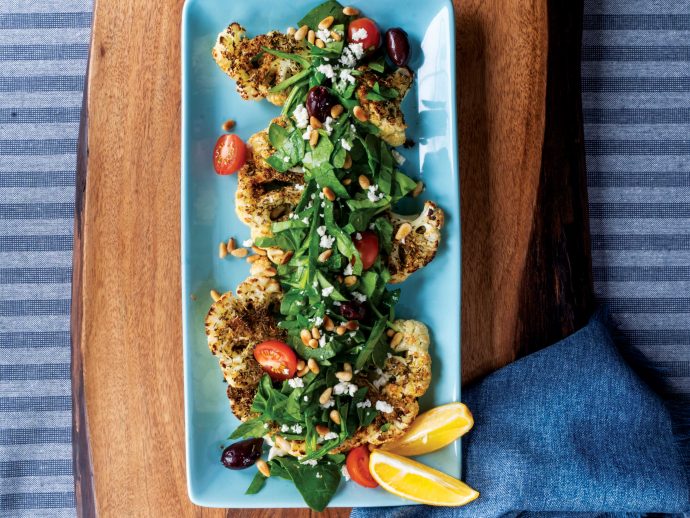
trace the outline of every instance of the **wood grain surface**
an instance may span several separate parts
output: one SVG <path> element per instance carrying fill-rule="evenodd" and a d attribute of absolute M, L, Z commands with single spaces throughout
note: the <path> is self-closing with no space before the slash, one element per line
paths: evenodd
<path fill-rule="evenodd" d="M 96 0 L 87 93 L 88 137 L 84 131 L 81 150 L 86 182 L 78 184 L 75 247 L 73 334 L 73 380 L 75 400 L 75 465 L 80 516 L 188 516 L 305 517 L 315 513 L 296 510 L 225 511 L 195 507 L 188 501 L 185 476 L 182 380 L 179 241 L 180 49 L 179 35 L 182 1 Z M 456 0 L 460 151 L 463 245 L 463 378 L 467 382 L 508 363 L 526 350 L 522 344 L 529 328 L 540 330 L 560 318 L 557 312 L 539 322 L 520 312 L 535 289 L 553 291 L 574 278 L 570 269 L 544 264 L 546 260 L 570 261 L 579 268 L 588 261 L 571 257 L 576 247 L 566 247 L 564 254 L 536 254 L 548 227 L 539 226 L 545 192 L 539 187 L 558 171 L 558 160 L 545 155 L 544 134 L 557 99 L 547 96 L 547 0 Z M 577 192 L 575 207 L 564 220 L 571 235 L 587 234 L 582 192 Z M 570 181 L 551 188 L 583 189 L 580 166 L 570 166 Z M 541 269 L 545 280 L 532 286 L 529 281 L 533 269 Z M 552 30 L 551 49 L 555 35 L 579 39 L 576 25 L 569 36 Z M 333 509 L 320 516 L 342 517 L 350 511 Z M 559 330 L 564 333 L 583 318 L 579 314 Z M 566 306 L 575 291 L 565 291 Z M 550 277 L 549 270 L 569 273 Z M 568 149 L 577 156 L 575 140 Z M 572 68 L 562 67 L 558 77 Z M 578 119 L 568 130 L 577 130 Z"/>

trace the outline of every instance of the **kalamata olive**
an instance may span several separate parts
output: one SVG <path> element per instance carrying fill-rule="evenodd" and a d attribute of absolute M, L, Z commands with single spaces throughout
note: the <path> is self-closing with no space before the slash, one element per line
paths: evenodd
<path fill-rule="evenodd" d="M 313 116 L 323 123 L 330 114 L 331 107 L 335 104 L 335 100 L 326 87 L 320 86 L 314 86 L 308 93 L 306 101 L 306 106 L 309 116 Z"/>
<path fill-rule="evenodd" d="M 366 314 L 366 307 L 359 303 L 355 302 L 343 302 L 340 307 L 340 312 L 343 317 L 349 320 L 361 320 L 365 318 Z"/>
<path fill-rule="evenodd" d="M 410 51 L 410 47 L 407 33 L 402 28 L 394 28 L 388 30 L 385 35 L 386 47 L 388 55 L 392 62 L 396 65 L 401 67 L 406 65 L 409 59 Z"/>
<path fill-rule="evenodd" d="M 259 438 L 257 439 L 248 439 L 234 443 L 223 450 L 221 457 L 221 462 L 226 468 L 236 470 L 248 468 L 254 464 L 261 456 L 263 443 L 263 439 Z"/>

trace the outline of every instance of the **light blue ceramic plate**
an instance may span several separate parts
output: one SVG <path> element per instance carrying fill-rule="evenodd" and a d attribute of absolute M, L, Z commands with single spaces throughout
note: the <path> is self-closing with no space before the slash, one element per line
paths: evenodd
<path fill-rule="evenodd" d="M 239 21 L 252 35 L 293 25 L 320 0 L 266 0 L 258 1 L 188 0 L 184 7 L 182 31 L 182 281 L 186 434 L 188 487 L 191 500 L 198 505 L 214 507 L 305 507 L 297 490 L 285 480 L 271 479 L 261 493 L 252 497 L 243 494 L 256 470 L 228 471 L 220 463 L 221 444 L 238 423 L 230 412 L 220 369 L 207 348 L 203 321 L 210 304 L 209 291 L 212 287 L 221 292 L 233 289 L 248 275 L 249 266 L 244 260 L 217 258 L 218 243 L 232 236 L 241 241 L 249 237 L 249 231 L 234 215 L 235 176 L 216 176 L 210 157 L 223 122 L 231 117 L 237 121 L 236 132 L 245 139 L 267 126 L 280 109 L 265 102 L 246 102 L 236 93 L 234 83 L 218 69 L 210 54 L 216 35 L 232 21 Z M 410 212 L 425 199 L 435 200 L 447 213 L 441 250 L 434 261 L 403 284 L 397 315 L 424 321 L 432 333 L 433 378 L 430 390 L 421 401 L 422 409 L 460 400 L 460 221 L 456 123 L 454 19 L 451 0 L 379 0 L 375 2 L 351 1 L 384 29 L 400 26 L 408 32 L 414 52 L 409 66 L 416 72 L 415 84 L 402 106 L 409 126 L 408 134 L 418 145 L 401 153 L 408 159 L 403 168 L 407 174 L 424 179 L 428 190 L 416 201 L 405 208 Z M 334 507 L 399 505 L 409 503 L 380 489 L 366 489 L 353 483 L 342 484 L 330 505 Z M 422 461 L 453 476 L 460 476 L 460 442 L 424 457 Z"/>

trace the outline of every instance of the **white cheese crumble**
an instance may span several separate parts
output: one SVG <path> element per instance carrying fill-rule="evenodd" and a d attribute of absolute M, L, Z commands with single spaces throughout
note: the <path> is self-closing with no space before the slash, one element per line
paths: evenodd
<path fill-rule="evenodd" d="M 320 479 L 322 478 L 322 476 L 320 472 L 318 472 L 315 474 L 315 478 Z"/>
<path fill-rule="evenodd" d="M 336 439 L 338 438 L 338 434 L 334 432 L 328 432 L 328 433 L 324 435 L 324 440 L 331 440 Z"/>
<path fill-rule="evenodd" d="M 289 426 L 287 424 L 283 424 L 280 429 L 282 433 L 283 431 L 284 433 L 289 431 Z"/>
<path fill-rule="evenodd" d="M 335 288 L 331 286 L 322 289 L 322 293 L 321 293 L 323 297 L 328 297 L 333 293 L 334 289 Z"/>
<path fill-rule="evenodd" d="M 289 454 L 288 453 L 288 452 L 274 445 L 272 445 L 269 451 L 268 456 L 268 461 L 270 461 L 274 458 L 279 457 L 283 457 Z"/>
<path fill-rule="evenodd" d="M 358 408 L 370 408 L 371 406 L 371 401 L 368 399 L 365 400 L 357 403 L 356 406 Z"/>
<path fill-rule="evenodd" d="M 309 397 L 305 395 L 303 398 L 304 401 L 307 402 L 309 401 Z"/>
<path fill-rule="evenodd" d="M 317 464 L 317 460 L 315 459 L 311 459 L 309 460 L 301 461 L 300 463 L 304 465 L 316 466 Z"/>
<path fill-rule="evenodd" d="M 287 368 L 283 369 L 283 374 L 289 374 L 289 370 L 290 369 Z"/>
<path fill-rule="evenodd" d="M 327 29 L 319 29 L 315 34 L 317 38 L 321 39 L 324 43 L 328 43 L 332 41 L 331 35 L 329 30 Z"/>
<path fill-rule="evenodd" d="M 306 217 L 305 216 L 302 220 L 303 223 L 308 225 L 309 223 L 309 219 Z"/>
<path fill-rule="evenodd" d="M 295 378 L 289 379 L 288 382 L 289 386 L 293 388 L 293 389 L 300 388 L 304 387 L 304 383 L 302 378 L 297 377 Z"/>
<path fill-rule="evenodd" d="M 351 69 L 355 67 L 358 60 L 362 58 L 364 52 L 363 43 L 352 43 L 343 49 L 342 54 L 340 58 L 340 63 L 346 67 Z"/>
<path fill-rule="evenodd" d="M 322 226 L 317 227 L 317 234 L 320 236 L 324 236 L 326 233 L 327 227 L 322 225 Z"/>
<path fill-rule="evenodd" d="M 355 291 L 356 292 L 352 292 L 352 296 L 356 299 L 355 300 L 361 303 L 365 302 L 367 299 L 366 295 L 363 294 Z"/>
<path fill-rule="evenodd" d="M 319 244 L 321 248 L 329 249 L 332 248 L 335 238 L 331 236 L 325 235 L 321 237 L 320 242 Z"/>
<path fill-rule="evenodd" d="M 381 412 L 386 413 L 392 413 L 393 411 L 393 406 L 389 404 L 389 403 L 385 401 L 380 400 L 376 402 L 375 408 Z"/>
<path fill-rule="evenodd" d="M 375 388 L 380 389 L 385 385 L 387 384 L 390 378 L 390 376 L 382 371 L 381 369 L 377 369 L 377 373 L 379 377 L 377 379 L 373 381 L 373 386 L 374 384 Z"/>
<path fill-rule="evenodd" d="M 342 305 L 340 301 L 333 301 L 333 305 L 336 306 L 340 306 Z"/>
<path fill-rule="evenodd" d="M 316 327 L 320 327 L 323 322 L 323 319 L 324 318 L 316 316 L 313 321 L 313 325 Z"/>
<path fill-rule="evenodd" d="M 322 334 L 319 340 L 319 347 L 325 347 L 326 343 L 326 335 L 324 334 Z"/>
<path fill-rule="evenodd" d="M 320 406 L 325 409 L 327 409 L 334 406 L 335 404 L 334 400 L 331 397 L 325 404 L 321 404 Z"/>
<path fill-rule="evenodd" d="M 303 139 L 306 140 L 310 140 L 313 130 L 312 126 L 308 125 L 307 127 L 306 125 L 306 130 L 303 134 Z"/>
<path fill-rule="evenodd" d="M 362 43 L 352 43 L 348 45 L 348 47 L 354 55 L 356 59 L 360 59 L 363 57 L 364 53 L 364 48 Z"/>
<path fill-rule="evenodd" d="M 398 165 L 403 165 L 406 160 L 406 158 L 401 154 L 397 151 L 393 149 L 391 152 L 392 155 Z"/>
<path fill-rule="evenodd" d="M 353 267 L 351 263 L 348 263 L 343 272 L 343 275 L 348 276 L 353 275 Z"/>
<path fill-rule="evenodd" d="M 332 126 L 333 122 L 334 122 L 332 117 L 328 116 L 327 117 L 323 124 L 323 128 L 329 136 L 330 136 L 333 130 Z"/>
<path fill-rule="evenodd" d="M 263 427 L 266 429 L 270 428 L 269 427 L 269 423 L 264 423 Z"/>
<path fill-rule="evenodd" d="M 335 73 L 333 69 L 333 66 L 329 64 L 322 64 L 317 67 L 317 71 L 324 74 L 328 79 L 332 79 L 335 77 Z"/>
<path fill-rule="evenodd" d="M 290 428 L 293 433 L 297 434 L 301 434 L 303 430 L 303 427 L 299 424 L 295 424 Z"/>
<path fill-rule="evenodd" d="M 358 241 L 362 239 L 362 237 L 361 233 L 357 232 L 355 236 L 356 240 L 358 240 Z"/>
<path fill-rule="evenodd" d="M 252 239 L 250 238 L 251 239 L 244 240 L 242 244 L 245 247 L 250 247 L 254 244 Z"/>
<path fill-rule="evenodd" d="M 348 481 L 351 479 L 351 478 L 348 471 L 346 466 L 344 464 L 341 469 L 341 473 L 345 480 Z"/>
<path fill-rule="evenodd" d="M 344 150 L 349 151 L 352 149 L 352 143 L 348 141 L 344 138 L 341 139 L 341 145 Z"/>
<path fill-rule="evenodd" d="M 295 184 L 294 186 L 295 190 L 299 191 L 303 191 L 305 188 L 304 184 Z M 300 172 L 298 171 L 292 171 L 295 172 Z"/>
<path fill-rule="evenodd" d="M 339 77 L 341 81 L 345 81 L 354 84 L 356 80 L 355 81 L 355 77 L 351 74 L 352 70 L 348 69 L 341 69 L 339 73 Z"/>
<path fill-rule="evenodd" d="M 363 27 L 352 32 L 351 37 L 352 41 L 360 41 L 365 40 L 368 36 L 368 32 Z"/>
<path fill-rule="evenodd" d="M 348 395 L 351 397 L 357 392 L 358 386 L 352 383 L 346 381 L 342 381 L 337 384 L 333 386 L 333 393 L 336 395 Z"/>
<path fill-rule="evenodd" d="M 309 120 L 308 112 L 304 104 L 299 104 L 292 113 L 296 121 L 296 126 L 301 129 L 307 128 Z"/>
<path fill-rule="evenodd" d="M 379 201 L 385 197 L 385 193 L 377 193 L 378 189 L 379 189 L 378 185 L 370 185 L 367 191 L 367 196 L 370 201 L 373 202 Z"/>

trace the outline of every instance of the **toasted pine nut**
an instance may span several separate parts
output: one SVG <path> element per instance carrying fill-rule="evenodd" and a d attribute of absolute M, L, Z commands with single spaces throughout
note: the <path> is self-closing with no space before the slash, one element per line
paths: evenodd
<path fill-rule="evenodd" d="M 341 183 L 345 186 L 347 186 L 351 184 L 352 183 L 352 179 L 350 178 L 344 178 Z"/>
<path fill-rule="evenodd" d="M 300 41 L 304 39 L 307 34 L 309 30 L 308 25 L 304 25 L 301 27 L 295 32 L 294 37 L 296 41 Z"/>
<path fill-rule="evenodd" d="M 214 302 L 218 301 L 221 297 L 221 296 L 215 289 L 211 289 L 210 291 L 210 295 Z"/>
<path fill-rule="evenodd" d="M 227 132 L 231 130 L 235 127 L 236 122 L 232 119 L 229 119 L 223 123 L 222 127 L 223 131 Z"/>
<path fill-rule="evenodd" d="M 402 241 L 403 240 L 411 233 L 412 229 L 412 228 L 411 224 L 406 222 L 401 225 L 398 229 L 395 235 L 395 239 L 398 241 Z"/>
<path fill-rule="evenodd" d="M 330 399 L 333 391 L 332 387 L 327 387 L 322 393 L 319 398 L 319 403 L 323 405 L 327 403 Z"/>
<path fill-rule="evenodd" d="M 349 275 L 351 276 L 346 276 L 344 279 L 344 283 L 347 287 L 351 287 L 355 285 L 357 282 L 357 277 L 353 275 Z"/>
<path fill-rule="evenodd" d="M 334 41 L 338 42 L 342 40 L 342 36 L 337 32 L 335 31 L 331 31 L 330 33 L 331 37 Z"/>
<path fill-rule="evenodd" d="M 331 431 L 330 430 L 327 426 L 323 425 L 317 425 L 316 424 L 315 429 L 319 435 L 323 436 L 329 433 Z"/>
<path fill-rule="evenodd" d="M 401 343 L 403 338 L 403 334 L 399 332 L 396 332 L 392 338 L 390 343 L 391 347 L 396 347 Z"/>
<path fill-rule="evenodd" d="M 300 360 L 297 361 L 296 368 L 298 370 L 302 370 L 306 365 L 305 361 L 300 359 Z"/>
<path fill-rule="evenodd" d="M 305 365 L 302 369 L 297 371 L 297 375 L 298 377 L 302 377 L 309 373 L 310 371 L 309 367 Z"/>
<path fill-rule="evenodd" d="M 282 265 L 287 264 L 290 260 L 293 257 L 294 253 L 293 251 L 288 251 L 284 253 L 283 252 L 282 257 L 280 263 Z"/>
<path fill-rule="evenodd" d="M 275 268 L 271 267 L 268 267 L 263 270 L 262 275 L 266 277 L 273 277 L 277 275 L 277 271 Z"/>
<path fill-rule="evenodd" d="M 322 127 L 322 123 L 315 117 L 310 115 L 309 122 L 313 129 L 319 129 Z"/>
<path fill-rule="evenodd" d="M 224 259 L 227 255 L 228 251 L 227 250 L 227 246 L 225 242 L 221 242 L 219 245 L 219 257 L 220 259 Z"/>
<path fill-rule="evenodd" d="M 306 329 L 302 329 L 300 333 L 300 337 L 302 341 L 305 346 L 308 346 L 309 342 L 311 339 L 311 333 Z"/>
<path fill-rule="evenodd" d="M 371 183 L 369 179 L 366 175 L 361 175 L 358 177 L 358 181 L 361 188 L 365 190 L 369 188 L 371 184 Z"/>
<path fill-rule="evenodd" d="M 386 331 L 386 335 L 390 338 L 394 336 L 395 332 L 393 329 L 389 329 Z"/>
<path fill-rule="evenodd" d="M 319 137 L 320 136 L 318 132 L 319 131 L 312 131 L 309 141 L 311 147 L 315 147 L 318 143 Z"/>
<path fill-rule="evenodd" d="M 307 38 L 308 42 L 312 44 L 312 46 L 315 42 L 315 33 L 313 30 L 309 30 L 308 33 Z"/>
<path fill-rule="evenodd" d="M 325 197 L 330 201 L 335 201 L 336 197 L 335 192 L 334 194 L 333 190 L 328 187 L 323 187 L 322 191 Z"/>
<path fill-rule="evenodd" d="M 262 459 L 258 459 L 256 462 L 256 466 L 259 472 L 265 477 L 270 477 L 270 468 L 266 461 Z"/>
<path fill-rule="evenodd" d="M 227 251 L 228 253 L 232 253 L 232 251 L 236 249 L 236 243 L 234 238 L 230 238 L 227 242 Z"/>
<path fill-rule="evenodd" d="M 325 48 L 325 43 L 319 38 L 318 37 L 315 41 L 315 45 L 319 48 Z"/>
<path fill-rule="evenodd" d="M 314 349 L 316 349 L 318 346 L 319 345 L 317 340 L 312 338 L 312 339 L 309 340 L 308 345 L 310 347 Z"/>
<path fill-rule="evenodd" d="M 333 249 L 328 249 L 323 252 L 318 256 L 317 260 L 322 263 L 326 262 L 331 257 L 333 253 Z"/>
<path fill-rule="evenodd" d="M 267 251 L 254 245 L 253 244 L 251 248 L 254 253 L 255 253 L 262 256 L 266 256 L 267 255 Z"/>
<path fill-rule="evenodd" d="M 341 422 L 341 417 L 339 413 L 336 409 L 333 409 L 329 414 L 330 419 L 334 422 L 334 423 L 339 425 Z"/>
<path fill-rule="evenodd" d="M 342 105 L 341 104 L 337 104 L 332 107 L 331 108 L 330 112 L 332 119 L 336 119 L 343 113 L 344 109 Z"/>
<path fill-rule="evenodd" d="M 281 436 L 277 435 L 274 438 L 274 440 L 275 444 L 281 449 L 285 451 L 291 451 L 291 446 L 290 442 Z"/>
<path fill-rule="evenodd" d="M 354 116 L 359 120 L 362 122 L 366 122 L 368 120 L 368 116 L 364 109 L 360 106 L 359 105 L 354 107 L 353 112 Z"/>
<path fill-rule="evenodd" d="M 328 29 L 332 25 L 334 21 L 334 17 L 332 16 L 328 16 L 319 22 L 318 27 L 320 29 Z"/>
<path fill-rule="evenodd" d="M 422 181 L 418 181 L 416 186 L 412 193 L 411 193 L 413 197 L 417 197 L 418 196 L 423 192 L 424 188 L 425 187 L 423 182 Z"/>
<path fill-rule="evenodd" d="M 320 372 L 320 368 L 318 364 L 314 358 L 310 358 L 307 363 L 308 368 L 315 374 L 317 374 Z"/>
<path fill-rule="evenodd" d="M 350 363 L 346 362 L 345 362 L 343 366 L 344 370 L 344 371 L 348 372 L 352 372 L 352 367 Z"/>
<path fill-rule="evenodd" d="M 331 332 L 335 329 L 335 325 L 330 317 L 326 315 L 323 319 L 323 323 L 324 327 L 325 330 Z"/>
<path fill-rule="evenodd" d="M 343 8 L 343 13 L 347 16 L 355 16 L 359 14 L 359 10 L 356 8 L 351 6 L 347 6 Z"/>
<path fill-rule="evenodd" d="M 319 330 L 315 325 L 311 330 L 311 334 L 313 339 L 319 340 L 321 337 L 320 331 Z"/>
<path fill-rule="evenodd" d="M 270 213 L 270 218 L 271 220 L 275 220 L 277 219 L 285 213 L 286 209 L 286 208 L 283 204 L 272 209 Z"/>
<path fill-rule="evenodd" d="M 350 154 L 348 153 L 347 152 L 343 166 L 344 169 L 350 169 L 352 166 L 352 158 Z"/>
<path fill-rule="evenodd" d="M 249 251 L 245 248 L 236 248 L 230 252 L 233 257 L 240 258 L 246 257 Z"/>
<path fill-rule="evenodd" d="M 246 261 L 248 262 L 246 263 L 252 264 L 260 258 L 261 256 L 256 255 L 252 255 L 252 256 L 247 257 Z"/>
<path fill-rule="evenodd" d="M 359 326 L 358 322 L 354 320 L 349 320 L 345 325 L 346 329 L 352 331 L 358 330 Z"/>
<path fill-rule="evenodd" d="M 340 325 L 341 326 L 336 327 L 336 334 L 338 334 L 340 336 L 344 335 L 347 330 L 344 326 Z"/>
<path fill-rule="evenodd" d="M 293 27 L 291 26 L 287 28 L 286 33 L 289 36 L 294 36 L 295 32 L 296 34 L 296 29 Z"/>
<path fill-rule="evenodd" d="M 353 376 L 352 372 L 339 371 L 341 372 L 336 372 L 335 376 L 341 381 L 346 381 L 348 382 L 352 380 L 352 376 Z"/>

